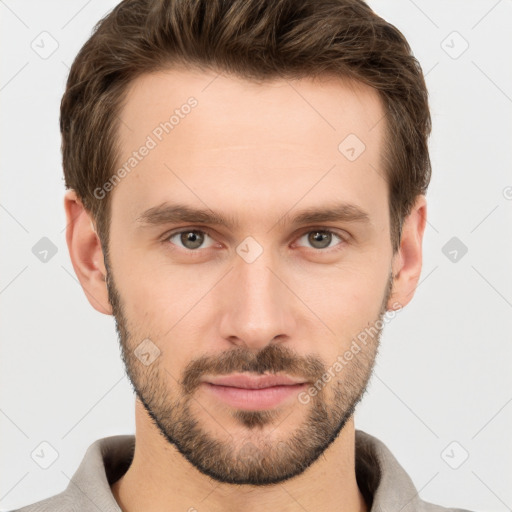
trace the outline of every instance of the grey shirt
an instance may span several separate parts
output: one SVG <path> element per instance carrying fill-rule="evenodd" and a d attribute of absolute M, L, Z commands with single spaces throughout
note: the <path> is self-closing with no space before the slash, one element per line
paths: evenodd
<path fill-rule="evenodd" d="M 24 507 L 15 512 L 122 512 L 109 487 L 126 472 L 133 458 L 135 443 L 135 435 L 117 435 L 98 439 L 89 446 L 82 461 L 65 490 L 58 494 Z M 383 442 L 361 430 L 355 429 L 356 451 L 356 477 L 359 488 L 370 508 L 369 512 L 471 512 L 465 509 L 447 508 L 421 500 L 411 479 Z"/>

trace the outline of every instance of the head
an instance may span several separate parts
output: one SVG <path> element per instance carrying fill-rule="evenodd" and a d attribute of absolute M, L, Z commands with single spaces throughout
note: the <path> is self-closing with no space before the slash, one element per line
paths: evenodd
<path fill-rule="evenodd" d="M 75 271 L 93 307 L 115 317 L 123 360 L 140 404 L 161 434 L 201 471 L 220 481 L 258 485 L 279 482 L 302 472 L 326 450 L 350 420 L 371 376 L 386 312 L 404 307 L 411 300 L 421 272 L 421 248 L 426 212 L 425 194 L 431 176 L 427 144 L 430 127 L 427 93 L 421 69 L 403 35 L 359 0 L 236 0 L 172 1 L 126 0 L 100 21 L 73 63 L 61 107 L 62 153 L 67 192 L 65 203 L 69 221 L 67 239 Z M 206 384 L 209 378 L 244 372 L 252 374 L 285 374 L 305 383 L 293 397 L 271 407 L 236 407 L 217 397 Z"/>

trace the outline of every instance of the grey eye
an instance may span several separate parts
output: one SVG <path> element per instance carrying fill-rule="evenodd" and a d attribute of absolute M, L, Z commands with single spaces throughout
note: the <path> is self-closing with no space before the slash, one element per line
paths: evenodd
<path fill-rule="evenodd" d="M 331 242 L 336 238 L 341 241 L 343 241 L 340 236 L 331 231 L 325 230 L 313 230 L 303 235 L 300 239 L 306 238 L 308 243 L 315 249 L 323 249 L 327 248 L 331 246 Z"/>
<path fill-rule="evenodd" d="M 168 240 L 172 242 L 174 238 L 178 237 L 179 243 L 183 248 L 190 250 L 200 249 L 206 239 L 204 238 L 210 236 L 202 231 L 198 230 L 185 230 L 173 234 L 169 236 Z"/>

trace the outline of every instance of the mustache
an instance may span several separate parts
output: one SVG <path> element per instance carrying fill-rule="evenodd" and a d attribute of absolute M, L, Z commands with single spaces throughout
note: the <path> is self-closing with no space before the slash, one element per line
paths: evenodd
<path fill-rule="evenodd" d="M 202 377 L 207 374 L 218 376 L 238 373 L 249 372 L 262 375 L 268 373 L 272 374 L 280 372 L 309 381 L 317 381 L 325 372 L 325 366 L 319 359 L 311 355 L 300 357 L 288 348 L 281 345 L 275 345 L 269 344 L 256 354 L 240 347 L 222 352 L 213 356 L 204 356 L 189 363 L 184 370 L 184 377 L 181 383 L 186 394 L 191 393 L 200 385 Z"/>

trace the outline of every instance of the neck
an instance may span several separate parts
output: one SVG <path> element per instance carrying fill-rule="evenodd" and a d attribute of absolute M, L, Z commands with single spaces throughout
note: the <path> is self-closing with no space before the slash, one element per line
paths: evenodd
<path fill-rule="evenodd" d="M 352 416 L 337 438 L 319 458 L 301 474 L 284 482 L 267 486 L 233 485 L 218 482 L 200 472 L 182 456 L 180 452 L 164 438 L 152 422 L 141 404 L 136 400 L 136 441 L 133 461 L 125 474 L 111 486 L 112 492 L 123 512 L 134 512 L 141 510 L 148 512 L 164 512 L 206 510 L 214 512 L 233 512 L 241 510 L 248 512 L 262 512 L 272 509 L 288 512 L 303 512 L 308 509 L 323 512 L 341 510 L 348 512 L 367 512 L 368 508 L 357 485 L 355 470 L 355 431 Z"/>

